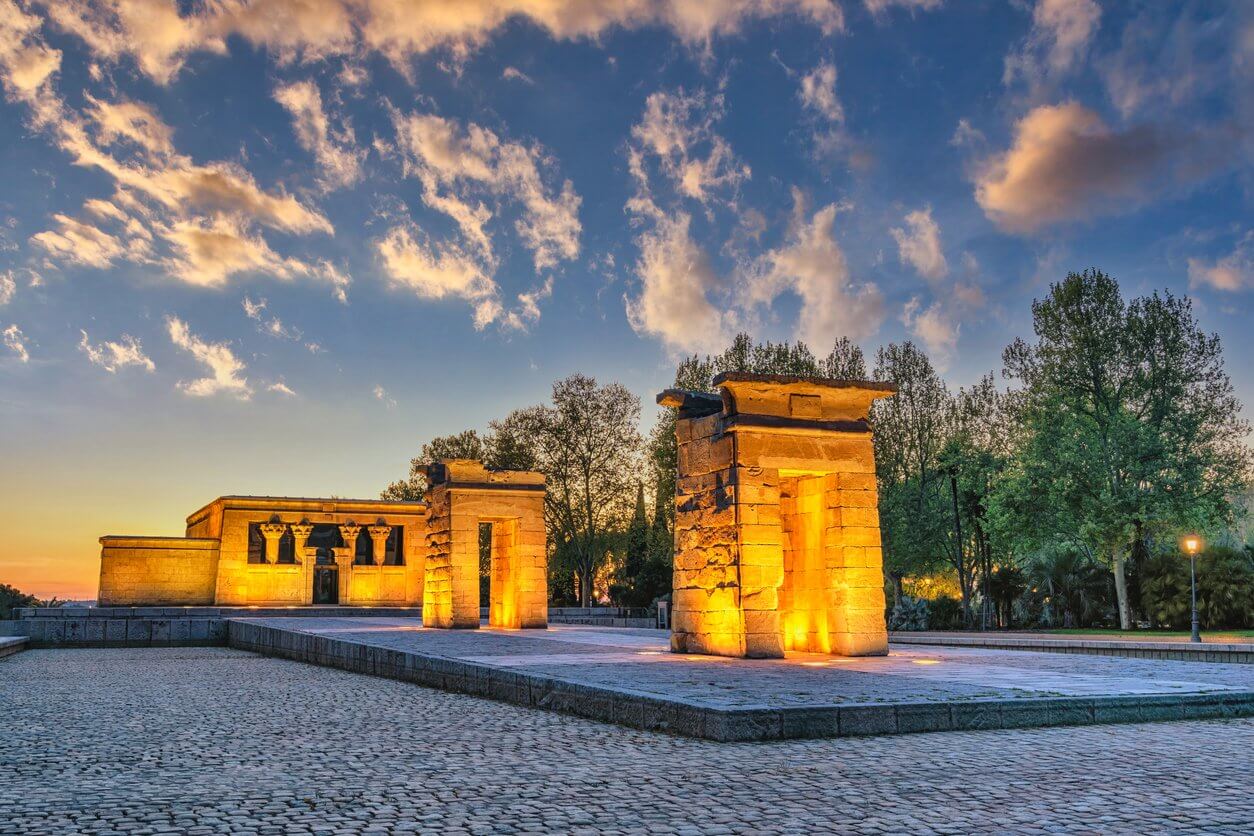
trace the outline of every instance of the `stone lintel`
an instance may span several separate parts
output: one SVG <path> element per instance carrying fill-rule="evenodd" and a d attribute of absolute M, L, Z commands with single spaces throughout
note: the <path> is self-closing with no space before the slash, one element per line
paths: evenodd
<path fill-rule="evenodd" d="M 843 422 L 866 422 L 873 400 L 895 394 L 896 384 L 873 381 L 860 381 L 798 376 L 739 373 L 722 373 L 713 380 L 723 394 L 725 416 L 759 416 L 813 422 L 834 422 L 837 430 Z"/>
<path fill-rule="evenodd" d="M 544 490 L 545 476 L 540 472 L 507 470 L 490 470 L 477 460 L 447 459 L 436 463 L 425 465 L 423 470 L 432 487 L 441 486 L 457 489 L 500 490 Z"/>

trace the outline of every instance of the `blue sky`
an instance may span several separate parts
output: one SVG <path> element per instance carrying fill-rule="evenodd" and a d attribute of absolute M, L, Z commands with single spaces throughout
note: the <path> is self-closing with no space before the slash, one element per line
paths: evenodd
<path fill-rule="evenodd" d="M 1030 301 L 1071 269 L 1103 267 L 1131 294 L 1166 288 L 1193 296 L 1202 325 L 1221 334 L 1242 400 L 1254 399 L 1249 319 L 1254 260 L 1249 194 L 1254 120 L 1254 6 L 1244 3 L 1097 3 L 1092 0 L 724 0 L 706 3 L 491 0 L 412 7 L 393 0 L 228 0 L 212 4 L 143 0 L 0 0 L 0 450 L 8 477 L 0 487 L 0 578 L 49 595 L 90 593 L 99 533 L 179 533 L 183 515 L 221 493 L 372 495 L 399 475 L 422 441 L 542 400 L 553 380 L 577 370 L 624 383 L 643 397 L 646 421 L 680 354 L 717 350 L 739 329 L 763 339 L 806 339 L 819 354 L 845 334 L 867 349 L 905 338 L 921 343 L 955 386 L 998 367 L 1001 348 L 1030 329 Z"/>

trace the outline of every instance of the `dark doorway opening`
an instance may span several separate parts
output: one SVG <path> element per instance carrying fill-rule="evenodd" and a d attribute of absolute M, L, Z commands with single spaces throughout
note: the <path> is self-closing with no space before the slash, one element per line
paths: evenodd
<path fill-rule="evenodd" d="M 315 566 L 313 581 L 313 604 L 338 604 L 338 567 Z"/>

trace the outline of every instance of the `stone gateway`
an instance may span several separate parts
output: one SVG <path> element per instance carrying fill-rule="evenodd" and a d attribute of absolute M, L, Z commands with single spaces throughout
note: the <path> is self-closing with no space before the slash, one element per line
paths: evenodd
<path fill-rule="evenodd" d="M 659 404 L 677 409 L 678 458 L 671 650 L 758 659 L 780 657 L 790 650 L 862 656 L 888 653 L 873 440 L 868 415 L 873 400 L 896 392 L 891 383 L 726 372 L 713 379 L 720 395 L 669 389 L 657 396 Z"/>

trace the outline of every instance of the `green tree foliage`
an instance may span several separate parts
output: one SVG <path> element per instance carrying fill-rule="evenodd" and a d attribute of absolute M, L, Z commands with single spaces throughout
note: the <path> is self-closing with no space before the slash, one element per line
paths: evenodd
<path fill-rule="evenodd" d="M 904 576 L 929 574 L 942 569 L 946 560 L 943 546 L 953 524 L 947 510 L 948 488 L 940 460 L 952 408 L 950 393 L 924 353 L 910 342 L 885 346 L 877 352 L 874 379 L 897 383 L 897 395 L 877 401 L 872 415 L 876 436 L 876 455 L 879 504 L 886 572 L 894 582 L 894 601 L 901 599 L 901 580 Z"/>
<path fill-rule="evenodd" d="M 557 549 L 555 555 L 579 576 L 581 606 L 592 605 L 593 578 L 610 553 L 605 537 L 622 526 L 631 507 L 631 489 L 636 480 L 642 441 L 639 432 L 640 400 L 619 383 L 600 385 L 592 377 L 576 374 L 554 384 L 551 404 L 514 412 L 497 427 L 514 426 L 514 442 L 546 477 L 546 523 Z"/>
<path fill-rule="evenodd" d="M 14 587 L 7 584 L 0 584 L 0 620 L 8 620 L 15 617 L 15 610 L 22 608 L 39 606 L 40 602 L 35 596 L 23 593 Z"/>
<path fill-rule="evenodd" d="M 484 460 L 491 443 L 485 443 L 476 430 L 470 429 L 454 435 L 437 437 L 422 445 L 419 455 L 411 460 L 408 479 L 390 483 L 380 494 L 381 499 L 397 501 L 421 501 L 427 485 L 426 478 L 421 470 L 423 466 L 447 459 L 467 459 Z"/>
<path fill-rule="evenodd" d="M 1166 536 L 1183 526 L 1203 529 L 1231 523 L 1234 500 L 1248 478 L 1249 452 L 1242 440 L 1248 431 L 1224 367 L 1219 339 L 1198 329 L 1188 300 L 1157 293 L 1125 302 L 1115 281 L 1097 270 L 1071 274 L 1032 306 L 1036 343 L 1018 340 L 1004 351 L 1005 374 L 1022 385 L 1014 400 L 1020 439 L 1011 471 L 994 500 L 1001 525 L 1027 548 L 1071 542 L 1103 557 L 1114 575 L 1120 627 L 1130 629 L 1134 621 L 1124 565 L 1134 539 L 1160 534 Z"/>
<path fill-rule="evenodd" d="M 1211 547 L 1197 557 L 1197 586 L 1199 619 L 1203 629 L 1254 628 L 1254 561 L 1249 552 L 1225 547 Z M 1142 605 L 1151 625 L 1175 629 L 1187 629 L 1191 621 L 1191 596 L 1189 560 L 1178 552 L 1166 551 L 1151 558 L 1146 565 L 1142 588 Z"/>

